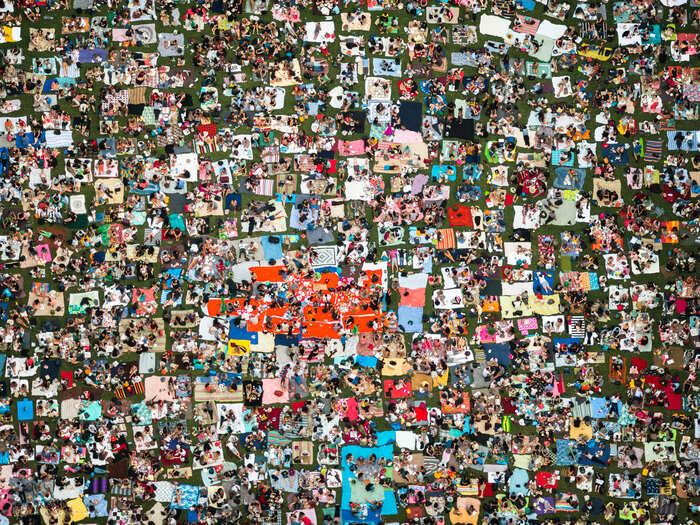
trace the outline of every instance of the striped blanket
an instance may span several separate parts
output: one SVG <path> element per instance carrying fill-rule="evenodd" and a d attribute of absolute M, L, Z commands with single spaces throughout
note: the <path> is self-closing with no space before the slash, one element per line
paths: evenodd
<path fill-rule="evenodd" d="M 435 247 L 439 250 L 453 249 L 456 246 L 455 241 L 455 237 L 454 230 L 450 228 L 444 229 L 438 229 L 439 236 L 438 240 Z"/>
<path fill-rule="evenodd" d="M 283 446 L 291 443 L 293 441 L 285 437 L 276 430 L 270 430 L 267 434 L 268 445 Z"/>
<path fill-rule="evenodd" d="M 220 151 L 220 144 L 218 136 L 213 136 L 206 137 L 202 135 L 198 135 L 196 139 L 194 144 L 196 153 L 201 154 L 212 153 Z"/>
<path fill-rule="evenodd" d="M 644 158 L 645 162 L 650 162 L 655 163 L 661 161 L 662 147 L 662 141 L 657 139 L 649 139 L 646 143 L 644 150 Z"/>
<path fill-rule="evenodd" d="M 142 382 L 140 380 L 136 381 L 133 381 L 125 384 L 125 386 L 120 386 L 116 388 L 115 393 L 115 397 L 118 399 L 124 399 L 131 396 L 136 395 L 140 395 L 144 393 L 144 387 Z"/>
<path fill-rule="evenodd" d="M 539 20 L 526 16 L 518 14 L 517 17 L 517 22 L 513 25 L 513 30 L 520 33 L 531 35 L 535 35 L 540 24 Z"/>
<path fill-rule="evenodd" d="M 294 157 L 297 163 L 298 171 L 304 172 L 308 172 L 312 171 L 315 167 L 315 163 L 313 162 L 313 158 L 309 155 L 305 154 L 301 154 Z"/>
<path fill-rule="evenodd" d="M 273 196 L 274 183 L 273 179 L 269 179 L 265 178 L 266 179 L 259 179 L 252 192 L 258 195 L 269 196 Z"/>
<path fill-rule="evenodd" d="M 590 272 L 562 272 L 560 275 L 560 282 L 562 282 L 567 291 L 585 291 L 598 290 L 599 288 L 598 277 L 596 273 Z"/>
<path fill-rule="evenodd" d="M 582 32 L 582 36 L 587 40 L 596 40 L 605 39 L 607 34 L 607 26 L 606 22 L 602 21 L 597 22 L 589 21 L 585 21 L 581 23 Z"/>
<path fill-rule="evenodd" d="M 437 458 L 429 456 L 424 456 L 424 466 L 426 474 L 429 475 L 433 474 L 440 469 L 440 460 Z"/>

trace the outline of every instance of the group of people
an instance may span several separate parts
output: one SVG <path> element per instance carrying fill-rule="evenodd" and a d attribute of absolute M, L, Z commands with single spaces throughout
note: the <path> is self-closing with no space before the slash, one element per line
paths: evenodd
<path fill-rule="evenodd" d="M 696 266 L 700 239 L 700 69 L 697 65 L 700 0 L 482 0 L 0 0 L 0 523 L 150 525 L 247 523 L 309 525 L 384 523 L 424 525 L 630 522 L 656 525 L 696 523 L 700 512 L 700 275 Z"/>

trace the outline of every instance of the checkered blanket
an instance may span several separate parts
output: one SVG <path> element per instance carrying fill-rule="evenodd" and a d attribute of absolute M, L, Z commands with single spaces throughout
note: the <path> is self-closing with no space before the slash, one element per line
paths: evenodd
<path fill-rule="evenodd" d="M 552 158 L 551 162 L 553 166 L 565 166 L 574 167 L 574 155 L 569 152 L 562 150 L 554 149 L 551 153 Z M 561 157 L 563 153 L 569 153 L 569 158 L 566 162 L 562 162 Z"/>
<path fill-rule="evenodd" d="M 687 100 L 695 102 L 700 101 L 700 85 L 692 84 L 684 85 L 683 92 L 684 96 Z"/>

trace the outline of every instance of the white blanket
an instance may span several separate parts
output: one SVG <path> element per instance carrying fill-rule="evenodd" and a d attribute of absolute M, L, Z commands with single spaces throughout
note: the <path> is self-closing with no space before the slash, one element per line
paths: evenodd
<path fill-rule="evenodd" d="M 504 38 L 510 29 L 511 20 L 497 16 L 485 14 L 480 18 L 479 31 L 481 34 L 495 37 Z"/>

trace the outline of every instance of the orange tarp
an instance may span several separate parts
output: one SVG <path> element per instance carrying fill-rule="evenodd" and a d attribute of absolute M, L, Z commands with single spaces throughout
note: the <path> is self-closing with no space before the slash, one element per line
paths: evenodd
<path fill-rule="evenodd" d="M 286 277 L 286 266 L 261 266 L 259 267 L 251 267 L 249 270 L 255 277 L 257 281 L 264 282 L 283 282 Z"/>
<path fill-rule="evenodd" d="M 370 325 L 371 321 L 376 320 L 379 326 L 383 325 L 382 324 L 382 319 L 381 315 L 375 313 L 370 311 L 370 313 L 363 315 L 352 315 L 354 321 L 352 325 L 345 324 L 346 328 L 352 328 L 356 327 L 360 333 L 367 333 L 372 332 L 377 330 L 374 328 Z M 347 318 L 347 316 L 344 316 L 344 322 Z"/>
<path fill-rule="evenodd" d="M 325 338 L 338 339 L 341 337 L 333 327 L 335 323 L 321 322 L 304 322 L 303 336 L 309 338 Z"/>
<path fill-rule="evenodd" d="M 314 288 L 319 289 L 332 289 L 337 288 L 340 279 L 337 273 L 333 272 L 329 272 L 327 273 L 322 273 L 319 279 L 314 282 Z"/>
<path fill-rule="evenodd" d="M 303 311 L 304 319 L 308 322 L 312 322 L 316 321 L 321 322 L 334 322 L 332 315 L 330 311 L 324 312 L 322 307 L 306 306 Z"/>
<path fill-rule="evenodd" d="M 209 299 L 207 303 L 207 314 L 211 317 L 225 315 L 238 315 L 239 310 L 245 306 L 246 299 L 240 298 L 227 299 L 223 300 L 220 298 Z M 234 304 L 234 311 L 228 312 L 228 304 Z"/>

